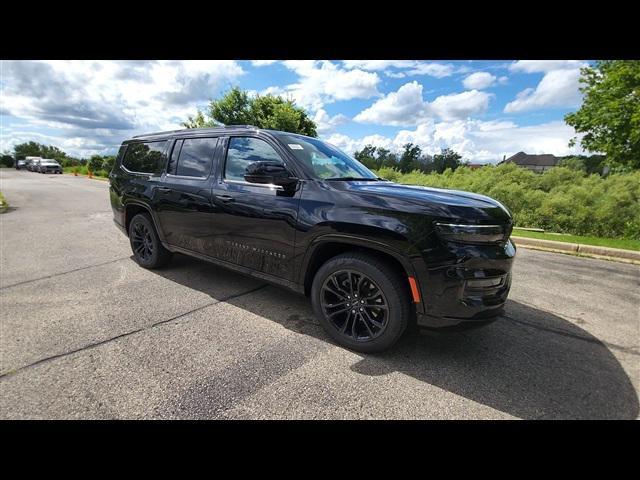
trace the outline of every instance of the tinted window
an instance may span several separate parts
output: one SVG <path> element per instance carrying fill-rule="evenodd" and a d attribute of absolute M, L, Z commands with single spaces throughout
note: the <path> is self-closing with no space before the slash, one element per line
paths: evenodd
<path fill-rule="evenodd" d="M 245 137 L 232 137 L 229 142 L 225 171 L 225 179 L 243 181 L 246 167 L 252 163 L 259 161 L 270 161 L 283 163 L 277 152 L 267 143 L 261 139 Z"/>
<path fill-rule="evenodd" d="M 184 139 L 179 154 L 176 172 L 176 175 L 198 177 L 207 177 L 209 173 L 212 162 L 215 149 L 218 138 L 194 138 L 192 139 Z"/>
<path fill-rule="evenodd" d="M 122 164 L 128 171 L 155 174 L 161 174 L 164 167 L 165 161 L 164 150 L 166 141 L 160 142 L 142 143 L 134 143 L 128 145 Z"/>
<path fill-rule="evenodd" d="M 378 177 L 362 164 L 353 158 L 338 149 L 334 146 L 318 139 L 294 135 L 281 135 L 280 137 L 300 163 L 304 163 L 311 167 L 316 176 L 322 179 L 351 177 L 355 178 L 374 179 Z"/>

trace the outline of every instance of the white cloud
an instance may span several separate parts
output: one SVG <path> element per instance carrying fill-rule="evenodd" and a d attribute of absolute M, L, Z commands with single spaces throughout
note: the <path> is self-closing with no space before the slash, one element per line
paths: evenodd
<path fill-rule="evenodd" d="M 477 90 L 471 90 L 456 94 L 445 95 L 437 97 L 431 104 L 433 111 L 441 118 L 445 120 L 451 120 L 469 117 L 470 115 L 479 114 L 485 112 L 488 108 L 491 95 Z"/>
<path fill-rule="evenodd" d="M 360 122 L 396 126 L 407 126 L 416 125 L 427 119 L 435 116 L 447 120 L 463 118 L 486 111 L 491 95 L 477 90 L 466 91 L 461 93 L 440 96 L 430 103 L 423 99 L 423 86 L 415 81 L 403 85 L 395 92 L 391 92 L 357 115 L 354 120 Z"/>
<path fill-rule="evenodd" d="M 425 75 L 439 78 L 443 78 L 451 75 L 457 70 L 452 64 L 445 64 L 419 61 L 405 60 L 347 60 L 342 62 L 346 67 L 351 69 L 356 68 L 369 71 L 384 71 L 387 76 L 394 78 L 401 78 L 405 76 L 416 76 Z M 391 68 L 405 70 L 402 72 L 395 72 L 387 71 Z"/>
<path fill-rule="evenodd" d="M 27 121 L 33 125 L 34 132 L 43 127 L 60 130 L 59 136 L 49 135 L 60 148 L 68 146 L 70 154 L 83 156 L 99 148 L 111 148 L 133 134 L 175 128 L 201 105 L 238 79 L 245 71 L 234 61 L 2 61 L 2 104 L 4 113 Z M 7 136 L 18 135 L 15 131 Z M 3 138 L 7 129 L 3 128 Z"/>
<path fill-rule="evenodd" d="M 256 67 L 260 67 L 267 66 L 271 65 L 277 62 L 277 60 L 253 60 L 252 62 L 251 60 L 252 66 Z"/>
<path fill-rule="evenodd" d="M 288 94 L 301 106 L 315 111 L 332 102 L 360 98 L 369 98 L 380 95 L 377 89 L 380 79 L 376 73 L 368 72 L 358 69 L 346 70 L 329 61 L 295 60 L 293 61 L 284 61 L 283 64 L 299 76 L 298 82 L 288 85 L 280 90 Z"/>
<path fill-rule="evenodd" d="M 376 135 L 355 139 L 338 133 L 325 138 L 327 140 L 350 154 L 368 144 L 379 146 L 395 151 L 400 151 L 403 145 L 410 142 L 419 145 L 425 153 L 432 155 L 439 152 L 444 148 L 451 148 L 461 154 L 465 160 L 496 163 L 506 155 L 508 157 L 520 151 L 533 154 L 549 153 L 561 156 L 566 155 L 583 153 L 579 146 L 568 148 L 568 140 L 575 135 L 574 130 L 561 121 L 556 121 L 530 126 L 521 127 L 512 122 L 504 121 L 483 121 L 468 119 L 435 123 L 429 120 L 419 125 L 413 130 L 401 130 L 392 138 Z"/>
<path fill-rule="evenodd" d="M 424 102 L 422 94 L 423 86 L 417 82 L 414 81 L 403 85 L 395 92 L 391 92 L 368 108 L 359 113 L 353 120 L 360 122 L 399 126 L 406 125 L 414 125 L 429 116 L 431 112 L 428 102 Z"/>
<path fill-rule="evenodd" d="M 535 89 L 531 88 L 526 89 L 518 93 L 515 99 L 507 104 L 503 110 L 507 113 L 514 113 L 543 108 L 564 107 L 574 107 L 579 106 L 582 96 L 579 90 L 580 69 L 562 69 L 560 70 L 553 70 L 546 73 Z"/>
<path fill-rule="evenodd" d="M 326 134 L 334 131 L 336 127 L 348 121 L 348 117 L 342 114 L 338 114 L 332 117 L 323 109 L 318 109 L 312 120 L 316 123 L 318 134 Z"/>
<path fill-rule="evenodd" d="M 423 75 L 432 76 L 438 78 L 442 78 L 447 77 L 453 74 L 455 70 L 454 66 L 450 64 L 426 63 L 418 63 L 415 67 L 407 72 L 407 75 Z"/>
<path fill-rule="evenodd" d="M 511 72 L 528 73 L 544 73 L 542 80 L 535 88 L 528 88 L 521 91 L 517 94 L 515 99 L 507 104 L 503 110 L 507 113 L 514 113 L 544 108 L 565 107 L 578 107 L 582 98 L 579 88 L 580 68 L 589 65 L 584 62 L 572 60 L 561 61 L 553 60 L 521 60 L 513 63 L 508 67 Z"/>
<path fill-rule="evenodd" d="M 513 72 L 534 73 L 545 73 L 556 70 L 565 69 L 576 69 L 586 65 L 585 62 L 573 60 L 520 60 L 509 65 L 509 70 Z"/>
<path fill-rule="evenodd" d="M 474 89 L 481 90 L 493 86 L 496 81 L 496 77 L 490 73 L 486 72 L 475 72 L 466 77 L 463 81 L 464 87 L 468 89 Z"/>
<path fill-rule="evenodd" d="M 369 71 L 381 71 L 390 68 L 409 68 L 415 66 L 417 62 L 409 60 L 346 60 L 342 62 L 346 68 L 351 69 L 356 68 Z"/>

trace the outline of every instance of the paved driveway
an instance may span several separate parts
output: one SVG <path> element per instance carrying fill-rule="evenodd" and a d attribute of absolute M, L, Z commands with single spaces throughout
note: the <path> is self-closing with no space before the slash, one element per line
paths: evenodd
<path fill-rule="evenodd" d="M 333 344 L 317 323 L 304 297 L 184 256 L 176 256 L 169 269 L 147 271 L 133 263 L 128 241 L 112 223 L 107 182 L 65 175 L 46 175 L 0 168 L 0 188 L 14 209 L 0 216 L 1 251 L 0 256 L 0 418 L 415 418 L 419 419 L 578 418 L 638 418 L 639 412 L 640 266 L 520 249 L 516 260 L 513 286 L 505 317 L 485 328 L 463 333 L 420 332 L 408 335 L 391 351 L 376 356 L 353 353 Z"/>

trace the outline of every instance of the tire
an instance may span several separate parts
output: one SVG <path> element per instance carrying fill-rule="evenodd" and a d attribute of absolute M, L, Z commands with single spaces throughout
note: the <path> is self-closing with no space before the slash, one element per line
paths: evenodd
<path fill-rule="evenodd" d="M 151 218 L 148 214 L 137 214 L 132 219 L 129 226 L 129 237 L 131 246 L 135 261 L 143 268 L 154 269 L 165 266 L 170 260 L 172 255 L 161 243 Z"/>
<path fill-rule="evenodd" d="M 352 350 L 365 353 L 381 352 L 393 346 L 405 332 L 411 316 L 410 299 L 406 288 L 403 284 L 404 278 L 388 263 L 365 253 L 352 252 L 339 255 L 329 260 L 320 267 L 313 280 L 311 291 L 311 299 L 314 312 L 322 326 L 333 339 L 341 345 Z"/>

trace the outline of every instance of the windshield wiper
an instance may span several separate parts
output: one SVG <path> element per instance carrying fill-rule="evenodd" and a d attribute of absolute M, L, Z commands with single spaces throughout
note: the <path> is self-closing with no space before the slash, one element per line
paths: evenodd
<path fill-rule="evenodd" d="M 374 178 L 368 177 L 330 177 L 332 178 L 327 178 L 323 180 L 330 181 L 378 181 L 383 180 L 382 178 L 378 177 L 372 177 Z"/>

